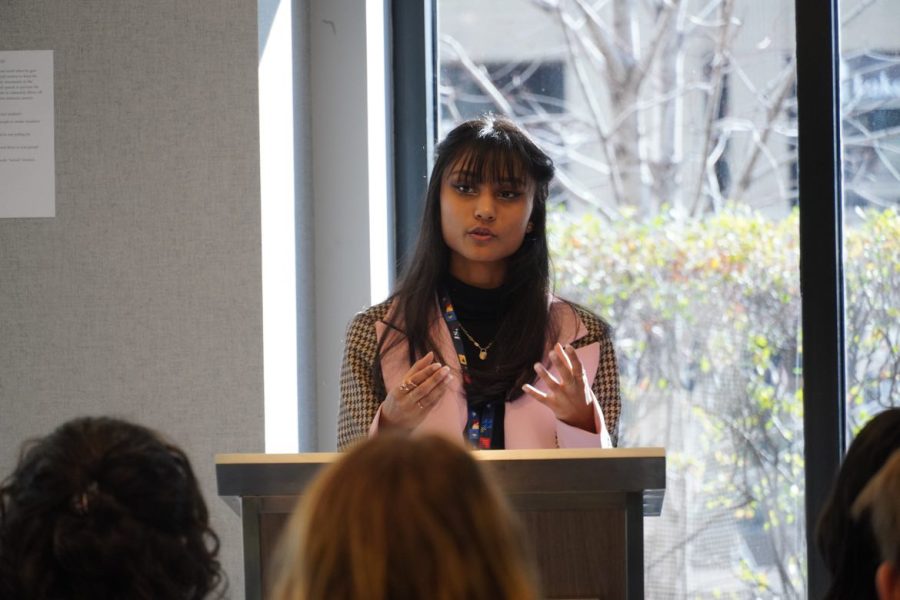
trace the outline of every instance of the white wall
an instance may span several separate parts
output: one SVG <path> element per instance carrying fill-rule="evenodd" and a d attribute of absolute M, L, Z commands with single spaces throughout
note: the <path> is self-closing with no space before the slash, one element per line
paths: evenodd
<path fill-rule="evenodd" d="M 370 195 L 368 133 L 366 3 L 353 0 L 313 0 L 310 4 L 310 81 L 312 180 L 315 246 L 316 366 L 316 392 L 319 450 L 335 450 L 337 416 L 340 399 L 339 377 L 345 329 L 350 317 L 372 303 L 372 284 L 370 276 Z"/>
<path fill-rule="evenodd" d="M 57 216 L 51 219 L 0 219 L 0 474 L 11 471 L 22 440 L 46 433 L 65 419 L 82 414 L 115 414 L 160 429 L 187 450 L 198 473 L 222 541 L 222 554 L 235 597 L 242 597 L 239 520 L 215 494 L 214 453 L 263 451 L 262 352 L 257 93 L 257 11 L 256 0 L 159 0 L 151 3 L 140 0 L 7 0 L 0 5 L 0 50 L 54 49 L 55 53 Z"/>
<path fill-rule="evenodd" d="M 386 55 L 385 4 L 383 0 L 260 0 L 260 100 L 262 173 L 266 448 L 268 452 L 335 450 L 339 393 L 339 376 L 346 324 L 356 312 L 388 295 L 392 217 L 387 192 L 390 160 L 387 154 Z"/>

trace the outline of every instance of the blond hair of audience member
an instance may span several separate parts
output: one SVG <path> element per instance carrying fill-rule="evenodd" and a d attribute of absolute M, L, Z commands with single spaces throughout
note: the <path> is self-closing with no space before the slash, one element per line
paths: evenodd
<path fill-rule="evenodd" d="M 860 493 L 852 508 L 854 519 L 863 520 L 866 513 L 880 551 L 881 563 L 876 572 L 875 584 L 880 600 L 900 600 L 900 450 L 897 450 Z"/>
<path fill-rule="evenodd" d="M 537 597 L 533 566 L 514 515 L 486 470 L 462 446 L 440 437 L 385 434 L 359 443 L 317 477 L 291 519 L 280 544 L 273 600 L 391 600 L 418 599 L 451 600 L 529 600 Z"/>

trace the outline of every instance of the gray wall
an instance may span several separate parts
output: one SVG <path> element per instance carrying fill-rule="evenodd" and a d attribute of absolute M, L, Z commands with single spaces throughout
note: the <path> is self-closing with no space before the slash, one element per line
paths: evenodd
<path fill-rule="evenodd" d="M 263 450 L 262 349 L 257 92 L 257 0 L 159 0 L 151 3 L 140 0 L 4 0 L 0 5 L 0 50 L 54 49 L 55 53 L 57 216 L 52 219 L 0 219 L 0 474 L 9 473 L 23 439 L 46 433 L 65 419 L 82 414 L 115 414 L 159 429 L 187 450 L 202 481 L 216 528 L 223 537 L 223 554 L 234 597 L 242 597 L 238 519 L 215 494 L 214 454 L 218 452 L 259 452 Z"/>

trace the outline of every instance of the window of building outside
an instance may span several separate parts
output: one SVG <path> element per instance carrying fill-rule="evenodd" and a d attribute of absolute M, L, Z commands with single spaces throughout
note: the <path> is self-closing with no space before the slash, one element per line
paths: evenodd
<path fill-rule="evenodd" d="M 900 405 L 900 55 L 900 43 L 896 35 L 897 14 L 900 10 L 900 0 L 882 0 L 870 4 L 841 0 L 840 9 L 842 14 L 840 79 L 841 85 L 843 182 L 845 245 L 844 250 L 847 356 L 847 435 L 850 440 L 871 417 L 888 407 Z"/>
<path fill-rule="evenodd" d="M 807 597 L 801 323 L 793 2 L 778 0 L 715 0 L 703 2 L 547 0 L 438 0 L 439 137 L 463 119 L 488 110 L 509 116 L 525 128 L 553 157 L 558 171 L 551 195 L 550 228 L 557 293 L 589 307 L 613 325 L 620 365 L 624 411 L 619 446 L 665 446 L 668 478 L 662 516 L 645 520 L 645 590 L 647 598 L 803 598 Z M 860 319 L 871 346 L 856 376 L 863 398 L 856 424 L 888 398 L 897 379 L 899 231 L 889 191 L 896 193 L 897 155 L 885 147 L 896 115 L 873 112 L 880 80 L 872 65 L 881 65 L 893 87 L 891 48 L 900 48 L 886 23 L 880 39 L 865 24 L 886 0 L 874 0 L 853 17 L 862 46 L 845 64 L 864 73 L 846 84 L 859 90 L 859 134 L 844 133 L 849 163 L 858 164 L 855 223 L 848 231 L 848 253 L 894 252 L 860 265 L 868 314 L 881 309 L 880 320 L 849 313 L 848 324 Z M 884 231 L 877 251 L 870 239 L 879 226 Z"/>

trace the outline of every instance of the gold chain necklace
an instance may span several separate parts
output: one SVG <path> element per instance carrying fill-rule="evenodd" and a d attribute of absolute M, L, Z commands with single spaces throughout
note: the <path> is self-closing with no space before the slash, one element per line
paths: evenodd
<path fill-rule="evenodd" d="M 480 345 L 469 333 L 465 328 L 460 321 L 456 320 L 460 328 L 469 340 L 471 342 L 478 348 L 479 352 L 479 360 L 486 360 L 488 351 L 493 345 L 496 340 L 496 338 L 489 343 L 485 346 Z"/>

